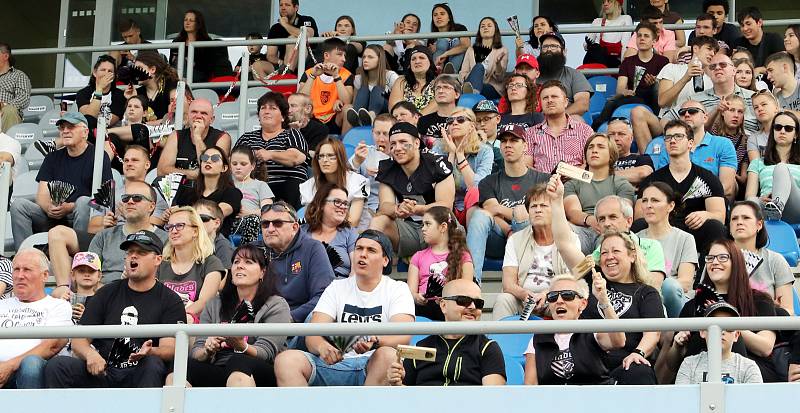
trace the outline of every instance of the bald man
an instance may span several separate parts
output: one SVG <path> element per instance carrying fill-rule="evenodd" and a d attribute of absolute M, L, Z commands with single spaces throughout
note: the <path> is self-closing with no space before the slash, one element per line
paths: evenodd
<path fill-rule="evenodd" d="M 394 386 L 415 385 L 424 386 L 463 385 L 506 385 L 505 366 L 502 352 L 498 344 L 484 335 L 447 335 L 429 336 L 419 341 L 417 346 L 436 348 L 436 360 L 432 362 L 405 359 L 403 363 L 393 362 L 387 373 L 389 384 Z M 471 280 L 459 279 L 448 282 L 445 286 L 439 304 L 446 321 L 476 321 L 480 319 L 484 302 L 481 298 L 481 288 Z M 460 369 L 446 368 L 446 362 L 450 360 L 460 360 Z"/>
<path fill-rule="evenodd" d="M 230 153 L 232 138 L 227 132 L 216 129 L 211 126 L 214 120 L 214 109 L 210 101 L 203 99 L 194 99 L 189 106 L 188 124 L 185 129 L 173 132 L 169 137 L 164 148 L 157 167 L 159 177 L 172 173 L 180 173 L 193 180 L 199 176 L 199 156 L 208 147 L 217 146 L 225 152 L 227 157 Z"/>

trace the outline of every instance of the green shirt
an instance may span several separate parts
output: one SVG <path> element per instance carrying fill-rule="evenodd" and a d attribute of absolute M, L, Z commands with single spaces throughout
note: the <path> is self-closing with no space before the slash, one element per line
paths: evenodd
<path fill-rule="evenodd" d="M 763 158 L 759 158 L 750 163 L 748 169 L 748 173 L 751 172 L 758 174 L 759 190 L 759 196 L 769 196 L 772 194 L 773 178 L 774 169 L 776 165 L 765 165 Z M 800 165 L 792 164 L 786 164 L 793 179 L 796 185 L 800 186 Z"/>
<path fill-rule="evenodd" d="M 653 272 L 661 272 L 662 274 L 666 274 L 664 253 L 661 244 L 656 240 L 644 238 L 639 238 L 636 234 L 628 233 L 634 242 L 638 244 L 644 256 L 648 271 Z M 598 245 L 592 255 L 593 259 L 598 263 L 600 262 L 600 245 Z"/>

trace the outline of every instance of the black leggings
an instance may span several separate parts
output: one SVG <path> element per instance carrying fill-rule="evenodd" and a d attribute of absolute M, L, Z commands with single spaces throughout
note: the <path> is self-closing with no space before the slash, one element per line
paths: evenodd
<path fill-rule="evenodd" d="M 253 357 L 242 354 L 233 354 L 226 362 L 223 366 L 198 361 L 192 358 L 189 359 L 188 364 L 187 380 L 193 387 L 225 387 L 228 377 L 235 372 L 240 372 L 244 374 L 253 376 L 258 387 L 276 387 L 277 385 L 272 362 L 259 360 Z"/>
<path fill-rule="evenodd" d="M 303 183 L 303 181 L 295 180 L 289 180 L 282 182 L 269 182 L 268 184 L 275 196 L 275 200 L 283 200 L 297 210 L 302 206 L 299 186 Z"/>

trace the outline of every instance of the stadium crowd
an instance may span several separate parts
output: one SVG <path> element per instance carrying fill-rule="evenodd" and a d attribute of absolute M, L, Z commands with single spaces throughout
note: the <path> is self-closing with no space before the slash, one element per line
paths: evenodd
<path fill-rule="evenodd" d="M 764 30 L 762 13 L 752 6 L 737 13 L 738 27 L 727 22 L 728 0 L 703 0 L 690 34 L 663 28 L 684 20 L 663 1 L 650 0 L 633 32 L 588 34 L 584 63 L 619 68 L 615 89 L 600 92 L 580 70 L 566 65 L 565 41 L 550 16 L 534 16 L 527 38 L 517 37 L 513 53 L 502 44 L 497 19 L 482 17 L 473 36 L 367 44 L 345 40 L 357 32 L 354 18 L 341 15 L 331 31 L 320 31 L 313 17 L 300 14 L 299 0 L 279 0 L 280 20 L 268 29 L 267 39 L 296 38 L 302 29 L 326 38 L 309 62 L 297 62 L 295 46 L 250 47 L 250 72 L 240 76 L 265 81 L 280 71 L 301 78 L 297 93 L 266 92 L 257 99 L 257 128 L 237 134 L 214 127 L 216 105 L 186 88 L 184 112 L 176 114 L 177 54 L 122 51 L 99 57 L 87 85 L 74 97 L 78 111 L 63 111 L 57 120 L 58 138 L 32 144 L 43 155 L 34 198 L 15 197 L 10 207 L 16 256 L 0 259 L 0 326 L 125 325 L 192 323 L 346 323 L 479 320 L 486 304 L 480 286 L 490 262 L 501 262 L 502 290 L 493 303 L 493 319 L 537 317 L 558 320 L 686 317 L 795 316 L 792 270 L 784 257 L 769 248 L 768 222 L 800 225 L 800 25 L 788 26 L 783 37 Z M 506 364 L 524 358 L 524 384 L 664 384 L 709 382 L 705 332 L 535 334 L 524 354 L 508 354 L 488 336 L 441 335 L 424 338 L 417 345 L 438 349 L 435 360 L 399 360 L 396 347 L 411 342 L 411 336 L 319 337 L 196 337 L 189 355 L 188 382 L 193 386 L 425 385 L 506 385 Z M 0 340 L 0 388 L 157 387 L 170 382 L 176 344 L 173 337 L 21 340 Z M 724 383 L 800 382 L 800 332 L 743 329 L 722 333 Z M 0 43 L 0 161 L 22 164 L 20 144 L 3 132 L 22 122 L 30 99 L 31 84 L 6 43 Z M 195 49 L 194 81 L 235 74 L 224 47 Z M 451 5 L 440 3 L 431 8 L 430 32 L 467 32 Z M 201 11 L 187 10 L 176 43 L 211 40 Z M 594 26 L 634 26 L 619 0 L 605 0 Z M 423 20 L 411 12 L 394 24 L 393 34 L 420 33 Z M 146 43 L 135 20 L 118 26 L 126 45 Z M 349 147 L 341 139 L 364 129 L 372 135 Z M 92 194 L 92 170 L 102 168 L 102 190 Z M 94 146 L 102 143 L 105 153 L 102 166 L 94 165 Z M 48 242 L 31 246 L 25 239 L 44 231 Z M 397 264 L 408 267 L 405 281 L 391 278 Z M 96 136 L 100 117 L 108 124 L 107 136 Z M 183 130 L 173 128 L 177 116 L 183 117 Z"/>

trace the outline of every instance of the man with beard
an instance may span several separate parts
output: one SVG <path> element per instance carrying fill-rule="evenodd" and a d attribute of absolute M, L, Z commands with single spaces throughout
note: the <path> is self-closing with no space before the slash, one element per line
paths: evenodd
<path fill-rule="evenodd" d="M 537 84 L 543 84 L 550 80 L 558 80 L 566 89 L 569 104 L 566 110 L 567 114 L 582 116 L 589 108 L 590 95 L 594 92 L 584 75 L 572 67 L 566 66 L 565 45 L 564 39 L 558 34 L 548 33 L 540 37 L 541 52 L 538 59 L 540 75 L 536 80 Z"/>
<path fill-rule="evenodd" d="M 294 129 L 298 129 L 306 140 L 308 145 L 309 151 L 312 156 L 316 147 L 328 134 L 328 129 L 326 125 L 319 121 L 311 117 L 313 110 L 313 106 L 309 96 L 302 93 L 294 93 L 289 96 L 288 101 L 289 108 L 288 112 L 289 116 L 289 126 Z"/>

